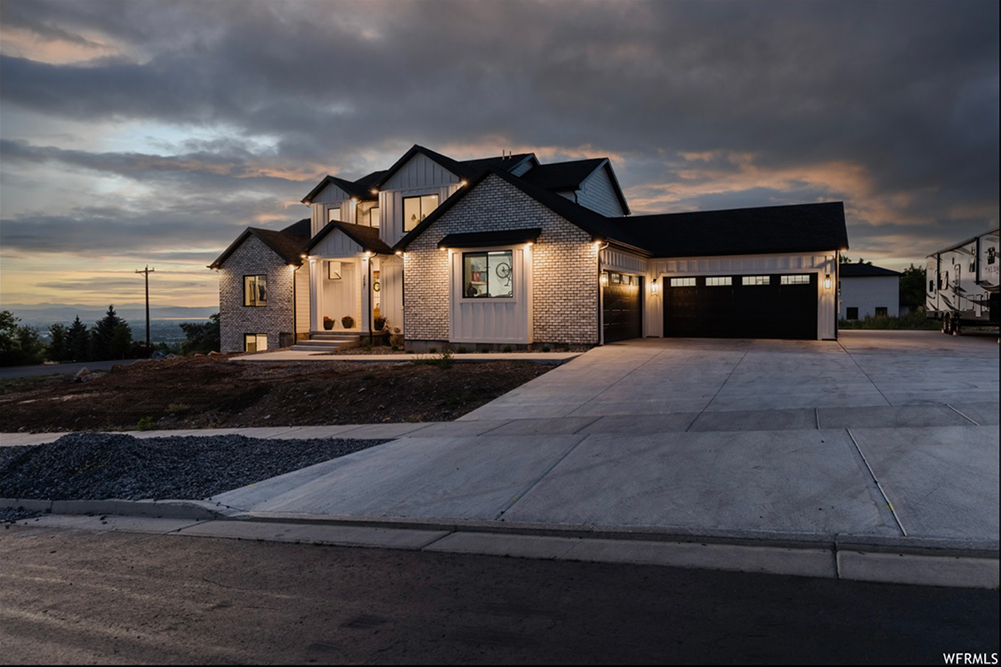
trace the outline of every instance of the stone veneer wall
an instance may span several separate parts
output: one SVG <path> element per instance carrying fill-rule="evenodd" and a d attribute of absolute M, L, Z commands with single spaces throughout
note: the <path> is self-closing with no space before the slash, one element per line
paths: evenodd
<path fill-rule="evenodd" d="M 447 341 L 449 337 L 449 254 L 436 248 L 439 240 L 449 233 L 495 231 L 538 227 L 542 229 L 541 236 L 533 246 L 533 342 L 595 346 L 598 341 L 598 303 L 597 248 L 590 235 L 498 177 L 491 175 L 479 184 L 450 210 L 410 244 L 406 251 L 404 269 L 405 296 L 404 303 L 406 341 Z"/>
<path fill-rule="evenodd" d="M 280 340 L 279 333 L 293 333 L 293 273 L 286 262 L 273 250 L 251 234 L 224 263 L 220 271 L 220 308 L 221 352 L 239 352 L 244 350 L 244 334 L 268 334 L 268 349 L 278 349 Z M 243 279 L 245 275 L 261 275 L 267 275 L 267 305 L 262 307 L 244 306 Z"/>

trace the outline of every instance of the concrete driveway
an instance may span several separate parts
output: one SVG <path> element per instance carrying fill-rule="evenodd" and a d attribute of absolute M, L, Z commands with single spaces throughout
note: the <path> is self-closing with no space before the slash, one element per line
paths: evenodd
<path fill-rule="evenodd" d="M 998 346 L 995 338 L 952 338 L 933 332 L 843 332 L 841 342 L 640 340 L 595 349 L 452 423 L 437 425 L 381 446 L 215 497 L 214 501 L 256 512 L 520 522 L 569 526 L 648 527 L 706 534 L 866 537 L 877 539 L 929 539 L 998 547 Z"/>

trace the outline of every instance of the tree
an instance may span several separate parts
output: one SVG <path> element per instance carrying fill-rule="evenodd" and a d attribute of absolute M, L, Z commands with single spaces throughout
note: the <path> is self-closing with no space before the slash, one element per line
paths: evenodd
<path fill-rule="evenodd" d="M 899 280 L 899 298 L 900 304 L 908 306 L 912 311 L 924 306 L 925 302 L 926 269 L 922 267 L 915 267 L 912 263 L 908 268 L 903 271 Z"/>
<path fill-rule="evenodd" d="M 38 330 L 33 327 L 18 324 L 21 320 L 13 315 L 11 311 L 0 311 L 0 365 L 7 366 L 42 363 L 45 346 L 40 338 Z"/>
<path fill-rule="evenodd" d="M 220 320 L 220 313 L 210 316 L 209 321 L 203 324 L 191 323 L 183 323 L 179 324 L 187 339 L 181 344 L 181 354 L 200 353 L 207 353 L 211 351 L 219 351 L 221 347 Z"/>
<path fill-rule="evenodd" d="M 86 327 L 77 316 L 72 324 L 66 332 L 66 340 L 65 344 L 67 360 L 76 361 L 80 362 L 89 360 L 89 352 L 90 346 L 89 333 Z"/>
<path fill-rule="evenodd" d="M 60 362 L 69 360 L 69 353 L 66 345 L 67 327 L 62 324 L 56 323 L 49 326 L 49 334 L 50 340 L 46 354 L 47 358 L 51 361 Z"/>
<path fill-rule="evenodd" d="M 131 329 L 127 323 L 116 314 L 112 305 L 110 305 L 106 314 L 91 331 L 92 353 L 92 358 L 96 360 L 113 359 L 123 359 L 128 356 L 132 343 L 132 336 Z"/>

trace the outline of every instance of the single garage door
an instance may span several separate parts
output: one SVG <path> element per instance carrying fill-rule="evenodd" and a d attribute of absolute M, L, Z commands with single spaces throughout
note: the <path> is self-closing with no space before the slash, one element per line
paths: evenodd
<path fill-rule="evenodd" d="M 664 337 L 778 338 L 785 339 L 817 339 L 818 277 L 816 273 L 743 276 L 711 276 L 664 278 Z"/>
<path fill-rule="evenodd" d="M 612 272 L 606 272 L 603 281 L 603 315 L 604 339 L 606 343 L 625 339 L 641 337 L 641 311 L 642 277 Z"/>

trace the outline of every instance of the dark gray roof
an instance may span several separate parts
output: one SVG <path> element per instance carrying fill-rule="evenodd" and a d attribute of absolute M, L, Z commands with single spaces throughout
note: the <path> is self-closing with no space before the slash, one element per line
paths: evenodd
<path fill-rule="evenodd" d="M 305 247 L 303 252 L 307 252 L 313 248 L 330 233 L 335 229 L 339 229 L 352 240 L 367 251 L 382 254 L 392 254 L 393 250 L 380 239 L 378 228 L 336 221 L 330 221 L 321 230 Z"/>
<path fill-rule="evenodd" d="M 309 242 L 310 232 L 310 218 L 305 218 L 279 231 L 248 227 L 208 268 L 219 268 L 234 251 L 250 236 L 254 236 L 264 243 L 286 261 L 297 266 L 301 264 L 301 255 L 305 246 Z"/>
<path fill-rule="evenodd" d="M 629 214 L 630 210 L 627 202 L 607 157 L 536 165 L 521 177 L 528 182 L 547 190 L 558 192 L 575 191 L 580 189 L 583 182 L 598 169 L 603 168 L 607 169 L 610 180 L 620 205 L 625 214 Z"/>
<path fill-rule="evenodd" d="M 839 275 L 842 277 L 874 277 L 899 276 L 902 275 L 898 272 L 873 265 L 869 263 L 844 263 L 839 266 Z"/>
<path fill-rule="evenodd" d="M 848 248 L 843 202 L 822 203 L 637 216 L 628 218 L 609 219 L 621 232 L 621 237 L 614 232 L 609 236 L 643 248 L 652 255 L 660 257 L 712 256 L 827 251 Z"/>
<path fill-rule="evenodd" d="M 536 242 L 541 234 L 541 228 L 530 228 L 528 229 L 516 229 L 496 231 L 450 234 L 441 239 L 438 244 L 438 248 L 454 248 L 485 247 Z"/>
<path fill-rule="evenodd" d="M 353 182 L 335 176 L 327 175 L 301 201 L 308 204 L 326 187 L 332 183 L 339 187 L 349 195 L 363 201 L 375 201 L 379 196 L 371 191 L 386 172 L 381 170 L 367 175 Z"/>

